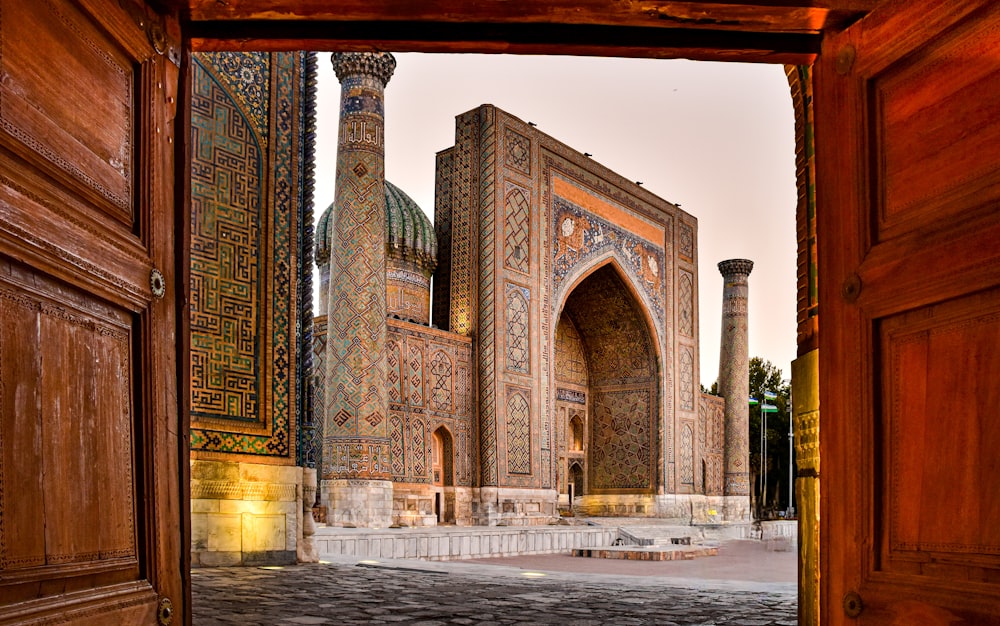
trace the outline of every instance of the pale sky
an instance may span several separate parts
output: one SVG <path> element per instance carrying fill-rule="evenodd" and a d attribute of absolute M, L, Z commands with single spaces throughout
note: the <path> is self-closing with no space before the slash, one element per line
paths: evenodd
<path fill-rule="evenodd" d="M 593 159 L 677 205 L 698 219 L 701 381 L 707 388 L 717 379 L 721 322 L 722 279 L 716 263 L 730 258 L 748 258 L 756 263 L 749 279 L 749 354 L 771 360 L 788 379 L 795 354 L 795 208 L 794 119 L 788 85 L 781 65 L 715 63 L 687 61 L 493 55 L 457 55 L 396 53 L 397 68 L 386 89 L 386 177 L 407 193 L 432 218 L 434 206 L 435 153 L 454 144 L 454 117 L 483 104 L 493 104 L 581 152 L 593 153 Z M 317 215 L 334 200 L 339 86 L 327 53 L 319 55 L 318 125 L 315 202 Z"/>

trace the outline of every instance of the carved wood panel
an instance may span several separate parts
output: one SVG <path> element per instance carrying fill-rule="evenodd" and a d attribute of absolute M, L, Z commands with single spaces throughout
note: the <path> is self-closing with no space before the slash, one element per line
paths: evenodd
<path fill-rule="evenodd" d="M 178 68 L 170 59 L 178 52 L 165 33 L 166 22 L 134 0 L 0 0 L 0 622 L 154 623 L 163 600 L 181 620 L 185 613 L 183 527 L 177 414 L 174 266 L 174 138 Z M 161 291 L 152 287 L 152 269 L 156 268 Z"/>
<path fill-rule="evenodd" d="M 68 3 L 51 0 L 38 0 L 33 2 L 6 1 L 1 6 L 0 44 L 0 128 L 12 137 L 30 157 L 44 159 L 43 166 L 65 176 L 76 189 L 86 194 L 95 194 L 100 208 L 131 226 L 133 211 L 135 90 L 133 62 L 118 43 L 109 38 L 98 25 Z"/>

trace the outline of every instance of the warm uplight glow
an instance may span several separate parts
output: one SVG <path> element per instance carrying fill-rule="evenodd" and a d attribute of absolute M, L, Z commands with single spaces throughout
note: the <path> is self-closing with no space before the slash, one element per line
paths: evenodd
<path fill-rule="evenodd" d="M 358 564 L 363 565 L 375 565 L 380 564 L 380 562 L 375 560 L 362 560 L 358 562 Z"/>
<path fill-rule="evenodd" d="M 282 570 L 285 568 L 282 566 L 261 566 L 260 569 L 269 570 Z"/>
<path fill-rule="evenodd" d="M 538 578 L 546 576 L 546 574 L 541 572 L 527 571 L 520 574 L 524 577 L 534 578 Z"/>

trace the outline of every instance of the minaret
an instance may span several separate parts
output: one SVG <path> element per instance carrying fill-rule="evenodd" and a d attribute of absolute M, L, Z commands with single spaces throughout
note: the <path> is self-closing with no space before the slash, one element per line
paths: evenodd
<path fill-rule="evenodd" d="M 331 252 L 328 315 L 322 495 L 329 508 L 328 520 L 333 524 L 348 523 L 363 527 L 385 527 L 391 524 L 392 501 L 387 424 L 388 404 L 386 378 L 386 201 L 384 189 L 384 89 L 397 64 L 390 53 L 334 53 L 331 62 L 342 87 L 341 92 L 335 198 L 330 235 Z"/>
<path fill-rule="evenodd" d="M 745 259 L 735 259 L 719 262 L 718 267 L 724 279 L 722 310 L 722 326 L 718 386 L 719 394 L 725 398 L 724 426 L 725 436 L 724 470 L 725 519 L 729 521 L 748 521 L 750 516 L 749 493 L 749 383 L 748 330 L 748 277 L 753 267 L 753 262 Z"/>

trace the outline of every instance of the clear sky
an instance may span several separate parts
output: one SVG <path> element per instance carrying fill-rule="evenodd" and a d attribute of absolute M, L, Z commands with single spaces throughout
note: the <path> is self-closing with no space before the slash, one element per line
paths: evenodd
<path fill-rule="evenodd" d="M 795 210 L 794 119 L 788 85 L 781 66 L 683 61 L 498 55 L 450 55 L 409 53 L 396 55 L 397 68 L 386 89 L 386 177 L 410 195 L 429 216 L 433 217 L 436 152 L 454 144 L 454 116 L 484 104 L 493 104 L 576 149 L 631 180 L 642 181 L 646 189 L 677 205 L 698 219 L 701 381 L 707 388 L 717 379 L 718 369 L 722 282 L 716 263 L 729 258 L 749 258 L 756 264 L 749 280 L 749 354 L 770 360 L 790 378 L 790 363 L 795 357 Z M 316 216 L 334 200 L 339 85 L 327 54 L 320 54 L 319 69 Z"/>

